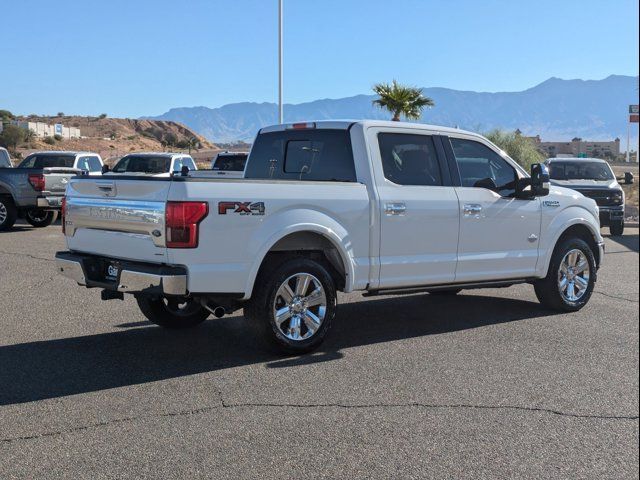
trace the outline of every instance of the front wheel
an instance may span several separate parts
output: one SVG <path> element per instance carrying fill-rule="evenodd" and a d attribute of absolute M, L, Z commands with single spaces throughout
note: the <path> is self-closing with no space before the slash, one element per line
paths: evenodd
<path fill-rule="evenodd" d="M 245 307 L 245 314 L 250 322 L 264 339 L 281 351 L 288 354 L 299 354 L 311 351 L 319 346 L 329 330 L 336 311 L 337 298 L 335 283 L 323 264 L 307 258 L 292 258 L 271 271 L 264 272 L 257 280 L 252 298 Z"/>
<path fill-rule="evenodd" d="M 594 288 L 596 273 L 596 266 L 594 254 L 588 244 L 580 238 L 569 238 L 562 241 L 555 249 L 550 263 L 548 273 L 546 277 L 534 283 L 535 292 L 540 302 L 545 306 L 555 310 L 568 312 L 577 311 L 586 305 L 590 298 Z"/>
<path fill-rule="evenodd" d="M 625 226 L 624 221 L 625 220 L 621 220 L 615 222 L 610 225 L 610 234 L 613 236 L 619 236 L 623 235 Z"/>
<path fill-rule="evenodd" d="M 155 324 L 166 328 L 175 329 L 182 329 L 194 327 L 204 321 L 209 316 L 209 312 L 203 307 L 192 299 L 177 297 L 158 297 L 142 295 L 136 297 L 139 308 L 148 320 Z"/>
<path fill-rule="evenodd" d="M 25 220 L 31 225 L 37 228 L 41 228 L 46 227 L 54 223 L 58 216 L 58 212 L 54 211 L 50 211 L 38 209 L 34 209 L 28 211 L 25 216 Z"/>
<path fill-rule="evenodd" d="M 13 202 L 10 197 L 6 196 L 0 196 L 0 231 L 9 230 L 14 224 L 16 220 L 17 216 L 17 210 Z"/>

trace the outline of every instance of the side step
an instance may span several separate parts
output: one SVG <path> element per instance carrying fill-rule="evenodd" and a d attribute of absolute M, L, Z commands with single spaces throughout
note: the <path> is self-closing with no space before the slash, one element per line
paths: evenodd
<path fill-rule="evenodd" d="M 458 283 L 426 286 L 383 289 L 369 290 L 362 294 L 365 297 L 370 297 L 384 295 L 404 295 L 434 291 L 438 291 L 454 289 L 470 289 L 493 288 L 506 288 L 516 284 L 531 283 L 536 278 L 524 278 L 522 279 L 511 279 L 503 281 L 476 282 L 474 283 Z"/>

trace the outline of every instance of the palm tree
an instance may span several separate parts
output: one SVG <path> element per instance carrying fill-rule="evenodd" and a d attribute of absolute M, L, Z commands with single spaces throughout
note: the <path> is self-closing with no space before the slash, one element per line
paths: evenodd
<path fill-rule="evenodd" d="M 198 139 L 194 137 L 192 137 L 187 140 L 187 142 L 189 153 L 190 155 L 191 153 L 192 148 L 196 150 L 200 147 L 200 143 Z"/>
<path fill-rule="evenodd" d="M 419 119 L 424 107 L 431 107 L 435 105 L 431 98 L 423 96 L 422 89 L 398 84 L 397 80 L 393 80 L 392 84 L 384 83 L 374 84 L 373 91 L 381 97 L 373 101 L 373 104 L 390 111 L 393 114 L 392 121 L 400 121 L 401 114 L 408 119 Z"/>

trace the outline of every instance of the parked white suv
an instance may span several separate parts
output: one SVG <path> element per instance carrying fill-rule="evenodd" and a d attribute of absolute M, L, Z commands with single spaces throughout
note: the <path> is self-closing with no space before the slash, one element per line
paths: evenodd
<path fill-rule="evenodd" d="M 197 167 L 193 159 L 190 155 L 175 153 L 159 152 L 150 152 L 148 153 L 134 153 L 123 156 L 108 174 L 145 175 L 149 175 L 159 177 L 168 177 L 173 174 L 179 174 L 183 167 L 187 167 L 189 171 L 196 171 Z"/>
<path fill-rule="evenodd" d="M 216 317 L 240 308 L 264 337 L 285 351 L 297 353 L 312 350 L 323 340 L 336 314 L 337 292 L 363 291 L 370 295 L 423 291 L 453 295 L 464 289 L 531 283 L 544 306 L 563 311 L 577 311 L 589 301 L 604 254 L 596 203 L 571 189 L 550 186 L 545 165 L 533 165 L 531 176 L 493 144 L 480 135 L 455 129 L 427 125 L 376 121 L 338 121 L 275 126 L 261 129 L 252 148 L 242 181 L 177 175 L 167 179 L 112 177 L 109 182 L 77 177 L 68 186 L 64 224 L 68 251 L 56 254 L 58 270 L 81 285 L 103 289 L 103 299 L 120 298 L 125 292 L 134 294 L 144 315 L 157 324 L 172 328 L 192 327 L 213 313 Z"/>

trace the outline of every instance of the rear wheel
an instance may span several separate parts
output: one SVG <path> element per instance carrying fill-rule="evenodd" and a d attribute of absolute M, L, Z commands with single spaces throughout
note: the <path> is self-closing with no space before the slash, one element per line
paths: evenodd
<path fill-rule="evenodd" d="M 318 347 L 325 337 L 335 316 L 337 300 L 335 283 L 323 264 L 307 258 L 292 258 L 273 270 L 264 273 L 257 279 L 252 298 L 245 307 L 245 315 L 263 338 L 272 346 L 283 352 L 290 354 L 299 354 L 308 352 Z"/>
<path fill-rule="evenodd" d="M 610 234 L 614 236 L 618 236 L 623 235 L 625 226 L 624 221 L 625 220 L 620 220 L 615 222 L 610 225 Z"/>
<path fill-rule="evenodd" d="M 14 224 L 16 220 L 17 216 L 17 210 L 13 202 L 10 197 L 0 196 L 0 231 L 7 230 L 11 228 Z"/>
<path fill-rule="evenodd" d="M 39 209 L 32 209 L 27 212 L 25 216 L 25 220 L 32 226 L 37 228 L 41 228 L 46 227 L 54 223 L 58 216 L 58 211 L 50 211 Z"/>
<path fill-rule="evenodd" d="M 173 329 L 181 329 L 193 327 L 201 323 L 209 316 L 209 312 L 203 307 L 192 299 L 177 297 L 157 297 L 142 295 L 136 297 L 137 302 L 140 309 L 147 319 L 160 326 Z"/>
<path fill-rule="evenodd" d="M 596 272 L 596 266 L 594 254 L 588 244 L 580 238 L 568 238 L 556 247 L 551 260 L 547 276 L 534 284 L 536 295 L 540 302 L 547 307 L 561 311 L 577 311 L 586 305 L 592 294 L 595 282 Z"/>

